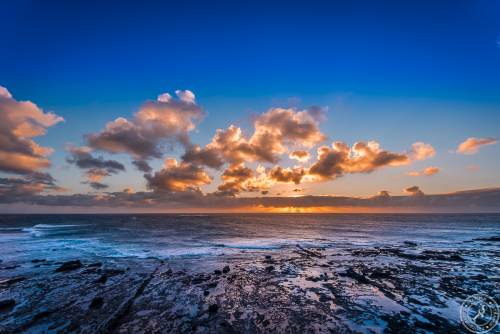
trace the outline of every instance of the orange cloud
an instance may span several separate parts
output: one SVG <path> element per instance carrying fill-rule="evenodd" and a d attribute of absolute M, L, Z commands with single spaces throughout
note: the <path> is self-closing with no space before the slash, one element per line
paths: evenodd
<path fill-rule="evenodd" d="M 440 168 L 436 167 L 428 167 L 421 171 L 415 171 L 407 173 L 407 175 L 416 177 L 421 176 L 431 176 L 436 174 L 440 172 Z"/>
<path fill-rule="evenodd" d="M 412 196 L 423 196 L 424 194 L 420 189 L 418 186 L 412 186 L 407 188 L 406 189 L 405 187 L 404 192 L 411 195 Z"/>
<path fill-rule="evenodd" d="M 221 168 L 225 163 L 234 164 L 256 161 L 274 163 L 278 162 L 281 155 L 287 152 L 290 146 L 311 147 L 324 140 L 326 136 L 321 133 L 318 120 L 321 115 L 317 108 L 312 108 L 300 111 L 293 109 L 274 108 L 258 116 L 254 121 L 254 133 L 249 137 L 244 135 L 242 129 L 234 125 L 230 125 L 226 130 L 218 129 L 211 142 L 203 148 L 196 146 L 188 148 L 183 158 L 186 162 L 201 164 L 214 168 Z"/>
<path fill-rule="evenodd" d="M 298 150 L 290 153 L 289 156 L 290 159 L 294 159 L 300 162 L 306 162 L 310 159 L 310 155 L 308 151 L 302 150 Z"/>
<path fill-rule="evenodd" d="M 497 144 L 497 140 L 494 138 L 481 138 L 469 137 L 463 142 L 459 145 L 456 151 L 457 153 L 470 155 L 472 154 L 476 154 L 482 146 Z"/>
<path fill-rule="evenodd" d="M 36 172 L 51 165 L 47 157 L 53 152 L 52 148 L 39 146 L 32 138 L 44 135 L 49 127 L 63 121 L 63 118 L 51 113 L 45 113 L 35 104 L 29 101 L 19 101 L 15 100 L 7 89 L 0 86 L 0 171 L 23 174 Z"/>
<path fill-rule="evenodd" d="M 175 143 L 180 143 L 186 146 L 190 146 L 188 133 L 194 129 L 197 123 L 204 115 L 201 109 L 195 102 L 195 95 L 188 90 L 184 91 L 176 90 L 177 100 L 167 93 L 159 95 L 157 101 L 149 101 L 143 104 L 131 121 L 121 117 L 107 124 L 104 130 L 98 133 L 93 133 L 87 136 L 88 143 L 92 148 L 115 153 L 128 153 L 137 161 L 136 166 L 143 171 L 151 171 L 145 160 L 152 158 L 161 158 L 163 151 L 162 143 L 166 142 Z"/>
<path fill-rule="evenodd" d="M 184 162 L 178 163 L 176 159 L 169 158 L 165 160 L 164 168 L 151 175 L 146 174 L 145 176 L 147 181 L 148 188 L 161 191 L 180 192 L 191 190 L 198 190 L 198 187 L 202 185 L 209 184 L 212 180 L 208 174 L 201 168 L 192 164 Z"/>
<path fill-rule="evenodd" d="M 331 147 L 323 146 L 318 149 L 318 160 L 309 168 L 309 174 L 319 177 L 319 179 L 333 179 L 349 173 L 368 173 L 385 166 L 398 166 L 408 164 L 410 160 L 406 154 L 389 152 L 381 149 L 378 143 L 374 141 L 368 142 L 359 142 L 350 147 L 346 144 L 342 142 L 334 142 Z"/>
<path fill-rule="evenodd" d="M 410 157 L 414 160 L 424 160 L 435 156 L 436 152 L 432 145 L 422 142 L 417 142 L 413 144 L 412 145 L 412 149 L 410 153 Z"/>

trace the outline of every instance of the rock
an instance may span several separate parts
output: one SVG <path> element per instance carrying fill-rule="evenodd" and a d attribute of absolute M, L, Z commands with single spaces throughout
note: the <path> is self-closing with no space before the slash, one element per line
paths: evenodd
<path fill-rule="evenodd" d="M 20 267 L 20 265 L 13 265 L 11 266 L 7 266 L 0 269 L 9 270 L 14 269 Z"/>
<path fill-rule="evenodd" d="M 13 278 L 1 281 L 0 282 L 0 287 L 7 287 L 11 286 L 11 285 L 25 280 L 26 278 L 22 276 L 18 276 Z"/>
<path fill-rule="evenodd" d="M 204 290 L 203 294 L 205 295 L 203 296 L 207 296 L 211 293 L 210 292 L 209 290 Z"/>
<path fill-rule="evenodd" d="M 477 241 L 487 241 L 500 242 L 500 236 L 492 236 L 494 237 L 484 238 L 477 238 L 473 240 Z"/>
<path fill-rule="evenodd" d="M 88 267 L 101 267 L 102 265 L 102 263 L 101 262 L 97 262 L 95 263 L 89 264 Z"/>
<path fill-rule="evenodd" d="M 222 273 L 222 271 L 220 270 L 214 270 L 214 274 L 217 275 L 221 275 Z"/>
<path fill-rule="evenodd" d="M 102 307 L 103 303 L 103 298 L 101 297 L 95 297 L 92 301 L 89 306 L 90 309 L 100 309 Z"/>
<path fill-rule="evenodd" d="M 30 262 L 34 263 L 38 263 L 47 261 L 44 259 L 34 259 Z"/>
<path fill-rule="evenodd" d="M 10 308 L 13 308 L 11 307 L 15 306 L 16 302 L 14 299 L 8 299 L 4 300 L 0 300 L 0 311 L 3 310 Z"/>
<path fill-rule="evenodd" d="M 107 281 L 108 277 L 106 275 L 102 275 L 96 280 L 96 284 L 97 283 L 105 284 Z"/>
<path fill-rule="evenodd" d="M 64 262 L 60 267 L 56 269 L 56 272 L 63 272 L 70 271 L 78 269 L 82 267 L 82 263 L 78 260 L 76 260 L 72 261 Z"/>
<path fill-rule="evenodd" d="M 230 267 L 226 265 L 222 270 L 223 273 L 228 273 L 230 271 Z"/>
<path fill-rule="evenodd" d="M 209 313 L 217 313 L 218 309 L 219 308 L 217 304 L 213 304 L 209 305 L 208 309 Z"/>
<path fill-rule="evenodd" d="M 348 268 L 346 272 L 342 274 L 339 275 L 344 276 L 346 276 L 351 278 L 354 279 L 360 283 L 368 284 L 370 283 L 368 279 L 362 274 L 357 272 L 352 268 Z"/>
<path fill-rule="evenodd" d="M 266 254 L 265 259 L 269 260 L 273 258 L 272 257 L 271 255 L 267 255 Z"/>
<path fill-rule="evenodd" d="M 383 279 L 390 278 L 391 276 L 391 274 L 389 270 L 380 268 L 375 268 L 371 274 L 370 273 L 370 278 L 379 279 Z"/>
<path fill-rule="evenodd" d="M 126 271 L 122 269 L 116 269 L 113 268 L 109 269 L 105 269 L 103 270 L 103 274 L 109 277 L 119 275 L 124 274 Z"/>
<path fill-rule="evenodd" d="M 267 272 L 272 272 L 275 268 L 275 267 L 271 265 L 272 266 L 269 266 L 265 268 Z"/>
<path fill-rule="evenodd" d="M 406 246 L 415 247 L 417 246 L 417 243 L 410 241 L 405 241 L 403 242 Z"/>

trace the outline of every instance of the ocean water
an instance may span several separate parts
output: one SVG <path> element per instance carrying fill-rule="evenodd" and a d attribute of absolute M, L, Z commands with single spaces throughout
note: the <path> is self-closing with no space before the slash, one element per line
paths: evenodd
<path fill-rule="evenodd" d="M 142 215 L 0 215 L 0 260 L 21 262 L 36 259 L 58 260 L 66 258 L 119 257 L 157 258 L 218 256 L 243 252 L 262 251 L 271 252 L 299 244 L 303 247 L 360 247 L 397 246 L 409 241 L 417 243 L 420 249 L 461 249 L 479 246 L 470 240 L 500 235 L 500 214 L 303 214 L 193 215 L 146 214 Z M 481 247 L 498 247 L 492 244 L 481 244 Z"/>

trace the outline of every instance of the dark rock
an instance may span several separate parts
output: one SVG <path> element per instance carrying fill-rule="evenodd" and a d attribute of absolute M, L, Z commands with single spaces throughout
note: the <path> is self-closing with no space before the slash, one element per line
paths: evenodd
<path fill-rule="evenodd" d="M 10 308 L 13 308 L 11 307 L 15 306 L 16 302 L 14 299 L 7 299 L 5 300 L 0 300 L 0 311 Z"/>
<path fill-rule="evenodd" d="M 102 265 L 102 263 L 100 262 L 95 262 L 97 263 L 92 263 L 87 266 L 89 267 L 101 267 Z"/>
<path fill-rule="evenodd" d="M 101 297 L 95 297 L 92 301 L 89 306 L 90 309 L 100 309 L 102 307 L 103 303 L 103 298 Z"/>
<path fill-rule="evenodd" d="M 209 290 L 204 290 L 203 294 L 205 295 L 203 296 L 207 296 L 211 293 L 210 292 Z"/>
<path fill-rule="evenodd" d="M 26 278 L 22 276 L 17 276 L 19 277 L 16 277 L 2 281 L 0 281 L 0 287 L 7 287 L 11 286 L 11 285 L 25 280 Z"/>
<path fill-rule="evenodd" d="M 34 263 L 38 263 L 47 261 L 44 259 L 34 259 L 30 262 Z"/>
<path fill-rule="evenodd" d="M 267 273 L 268 272 L 272 272 L 275 268 L 274 266 L 269 266 L 267 267 L 266 268 Z"/>
<path fill-rule="evenodd" d="M 359 273 L 352 268 L 348 268 L 346 272 L 339 275 L 344 276 L 346 276 L 351 278 L 354 279 L 360 283 L 367 284 L 371 283 L 370 282 L 362 273 Z"/>
<path fill-rule="evenodd" d="M 267 255 L 264 257 L 268 260 L 272 259 L 272 256 L 271 255 Z"/>
<path fill-rule="evenodd" d="M 221 275 L 222 273 L 222 271 L 220 270 L 214 270 L 214 274 L 217 275 Z"/>
<path fill-rule="evenodd" d="M 217 287 L 218 283 L 219 282 L 215 281 L 213 282 L 212 282 L 208 284 L 207 283 L 207 288 L 213 288 Z"/>
<path fill-rule="evenodd" d="M 477 238 L 473 240 L 477 241 L 487 241 L 500 242 L 500 236 L 492 236 L 494 237 L 482 238 Z"/>
<path fill-rule="evenodd" d="M 403 243 L 407 246 L 412 247 L 416 247 L 417 245 L 417 243 L 410 241 L 404 241 Z"/>
<path fill-rule="evenodd" d="M 217 304 L 213 304 L 209 305 L 208 309 L 209 313 L 217 313 L 218 309 L 219 308 Z"/>
<path fill-rule="evenodd" d="M 230 271 L 230 267 L 229 266 L 225 266 L 222 270 L 223 273 L 228 273 Z"/>
<path fill-rule="evenodd" d="M 107 281 L 108 277 L 106 275 L 102 275 L 96 280 L 96 284 L 97 283 L 105 284 Z"/>
<path fill-rule="evenodd" d="M 78 260 L 76 260 L 72 261 L 64 262 L 60 267 L 56 269 L 56 272 L 61 272 L 70 271 L 78 269 L 82 267 L 82 263 Z"/>
<path fill-rule="evenodd" d="M 108 275 L 106 276 L 110 277 L 118 275 L 124 274 L 126 271 L 122 269 L 116 269 L 113 268 L 109 269 L 105 269 L 103 270 L 103 274 Z"/>
<path fill-rule="evenodd" d="M 386 269 L 379 268 L 375 268 L 371 274 L 370 273 L 370 278 L 379 279 L 386 279 L 391 277 L 392 276 L 390 271 Z"/>
<path fill-rule="evenodd" d="M 14 269 L 20 267 L 20 265 L 13 265 L 11 266 L 7 266 L 0 269 L 9 270 Z"/>

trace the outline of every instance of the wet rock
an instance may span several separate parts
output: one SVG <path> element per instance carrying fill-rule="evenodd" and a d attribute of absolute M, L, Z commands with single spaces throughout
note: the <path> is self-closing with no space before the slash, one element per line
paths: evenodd
<path fill-rule="evenodd" d="M 70 261 L 62 263 L 62 264 L 58 269 L 57 267 L 56 272 L 63 272 L 70 271 L 78 269 L 82 267 L 82 263 L 78 260 L 73 260 L 75 261 Z"/>
<path fill-rule="evenodd" d="M 126 271 L 122 269 L 117 269 L 111 268 L 109 269 L 105 269 L 103 270 L 103 274 L 109 277 L 115 276 L 118 275 L 124 274 Z"/>
<path fill-rule="evenodd" d="M 108 277 L 105 275 L 101 275 L 96 281 L 96 283 L 105 284 L 107 281 Z"/>
<path fill-rule="evenodd" d="M 494 236 L 492 237 L 483 238 L 479 238 L 473 239 L 476 241 L 485 241 L 496 242 L 500 242 L 500 236 Z"/>
<path fill-rule="evenodd" d="M 207 296 L 211 293 L 210 292 L 209 290 L 204 290 L 203 294 L 205 295 L 203 296 Z"/>
<path fill-rule="evenodd" d="M 87 266 L 89 267 L 101 267 L 102 265 L 102 263 L 100 262 L 95 262 L 97 263 L 92 263 Z"/>
<path fill-rule="evenodd" d="M 410 241 L 404 241 L 404 243 L 403 241 L 404 245 L 411 247 L 416 247 L 417 245 L 417 243 Z"/>
<path fill-rule="evenodd" d="M 10 266 L 7 266 L 0 269 L 9 270 L 15 269 L 21 266 L 19 265 L 14 265 Z"/>
<path fill-rule="evenodd" d="M 103 303 L 104 302 L 102 297 L 95 297 L 91 302 L 89 306 L 90 309 L 100 309 L 102 307 Z"/>
<path fill-rule="evenodd" d="M 209 304 L 208 311 L 210 313 L 217 313 L 217 312 L 219 308 L 220 307 L 216 304 L 211 304 L 210 306 Z"/>
<path fill-rule="evenodd" d="M 44 262 L 47 260 L 43 259 L 34 259 L 30 261 L 33 263 L 39 263 Z"/>
<path fill-rule="evenodd" d="M 352 268 L 348 268 L 345 273 L 343 273 L 339 274 L 339 275 L 348 277 L 354 279 L 360 283 L 367 284 L 371 283 L 370 282 L 365 276 L 364 274 L 358 272 L 354 269 Z"/>
<path fill-rule="evenodd" d="M 230 271 L 230 267 L 226 265 L 222 270 L 223 273 L 228 273 Z"/>
<path fill-rule="evenodd" d="M 220 270 L 214 270 L 214 274 L 217 275 L 221 275 L 222 273 L 222 271 Z"/>
<path fill-rule="evenodd" d="M 23 281 L 27 279 L 23 276 L 19 276 L 17 277 L 11 278 L 6 280 L 0 281 L 0 287 L 7 288 L 5 287 L 9 287 L 14 284 Z"/>
<path fill-rule="evenodd" d="M 4 300 L 0 300 L 0 311 L 2 311 L 11 308 L 15 306 L 16 302 L 14 299 L 8 299 Z"/>
<path fill-rule="evenodd" d="M 202 274 L 195 276 L 191 281 L 191 283 L 197 285 L 202 283 L 205 282 L 210 279 L 210 276 L 206 276 Z"/>
<path fill-rule="evenodd" d="M 267 272 L 271 272 L 274 271 L 275 267 L 271 265 L 272 266 L 268 266 L 265 268 Z"/>
<path fill-rule="evenodd" d="M 375 268 L 371 274 L 370 273 L 370 278 L 377 279 L 386 279 L 391 277 L 392 275 L 390 271 L 386 269 L 379 268 Z"/>
<path fill-rule="evenodd" d="M 270 255 L 266 255 L 265 258 L 267 260 L 271 260 L 272 258 L 272 256 Z"/>

